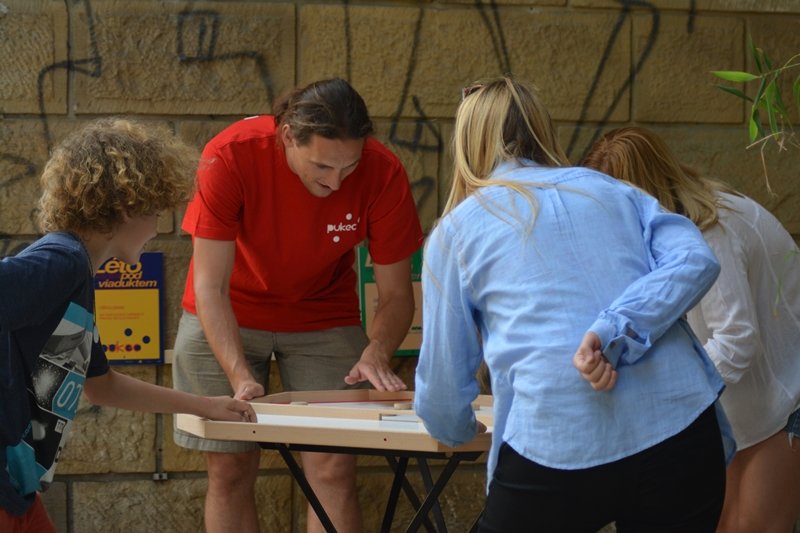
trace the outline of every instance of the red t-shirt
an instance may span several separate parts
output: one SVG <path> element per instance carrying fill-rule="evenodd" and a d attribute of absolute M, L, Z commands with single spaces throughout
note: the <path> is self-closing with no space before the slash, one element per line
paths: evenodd
<path fill-rule="evenodd" d="M 409 257 L 420 246 L 423 236 L 407 176 L 399 159 L 375 139 L 367 138 L 359 165 L 342 183 L 340 189 L 326 198 L 314 197 L 287 165 L 283 146 L 278 143 L 273 116 L 259 116 L 236 122 L 220 133 L 206 145 L 198 173 L 197 191 L 187 209 L 181 228 L 195 237 L 236 241 L 234 265 L 230 285 L 230 297 L 240 327 L 272 331 L 306 331 L 361 324 L 354 267 L 354 246 L 367 239 L 371 256 L 376 264 L 390 264 Z M 193 285 L 193 264 L 190 264 L 182 305 L 189 312 L 196 313 Z"/>

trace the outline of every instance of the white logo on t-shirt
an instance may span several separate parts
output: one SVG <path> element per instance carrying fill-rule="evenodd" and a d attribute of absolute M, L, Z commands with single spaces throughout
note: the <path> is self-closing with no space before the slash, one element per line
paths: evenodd
<path fill-rule="evenodd" d="M 352 220 L 354 216 L 350 213 L 345 214 L 345 222 L 340 222 L 337 224 L 327 224 L 326 234 L 332 233 L 353 232 L 357 231 L 360 220 L 360 216 L 354 223 Z M 338 243 L 340 240 L 340 235 L 334 235 L 332 239 L 334 243 Z"/>

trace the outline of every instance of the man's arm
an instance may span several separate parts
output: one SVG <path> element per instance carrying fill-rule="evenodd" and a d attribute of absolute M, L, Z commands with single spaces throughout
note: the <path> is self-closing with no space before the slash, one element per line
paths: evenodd
<path fill-rule="evenodd" d="M 378 305 L 367 335 L 370 340 L 359 361 L 345 378 L 345 383 L 352 384 L 369 380 L 377 390 L 397 391 L 406 389 L 406 384 L 391 370 L 389 363 L 394 353 L 407 334 L 415 311 L 414 297 L 411 281 L 411 257 L 386 265 L 374 264 L 374 272 L 378 295 Z"/>
<path fill-rule="evenodd" d="M 231 305 L 229 289 L 235 254 L 235 242 L 196 238 L 194 240 L 193 262 L 194 288 L 197 313 L 207 340 L 211 348 L 232 386 L 235 398 L 247 400 L 266 394 L 262 385 L 256 382 L 244 356 L 238 324 Z"/>

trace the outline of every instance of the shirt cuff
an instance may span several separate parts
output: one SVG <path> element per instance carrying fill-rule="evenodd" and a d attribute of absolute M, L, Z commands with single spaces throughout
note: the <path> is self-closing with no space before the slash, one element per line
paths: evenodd
<path fill-rule="evenodd" d="M 612 322 L 605 318 L 601 317 L 596 320 L 589 330 L 597 334 L 601 341 L 601 349 L 607 360 L 611 363 L 612 367 L 616 369 L 620 359 L 626 348 L 627 344 L 624 339 L 624 335 L 620 335 L 618 327 Z"/>

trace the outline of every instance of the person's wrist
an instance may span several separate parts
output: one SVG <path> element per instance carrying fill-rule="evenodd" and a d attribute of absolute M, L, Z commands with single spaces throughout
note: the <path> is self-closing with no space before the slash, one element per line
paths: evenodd
<path fill-rule="evenodd" d="M 250 374 L 247 372 L 235 376 L 230 380 L 234 393 L 240 392 L 245 387 L 255 382 Z"/>
<path fill-rule="evenodd" d="M 382 359 L 386 362 L 390 361 L 392 354 L 388 350 L 386 344 L 382 340 L 378 339 L 371 339 L 369 347 L 374 354 Z"/>

